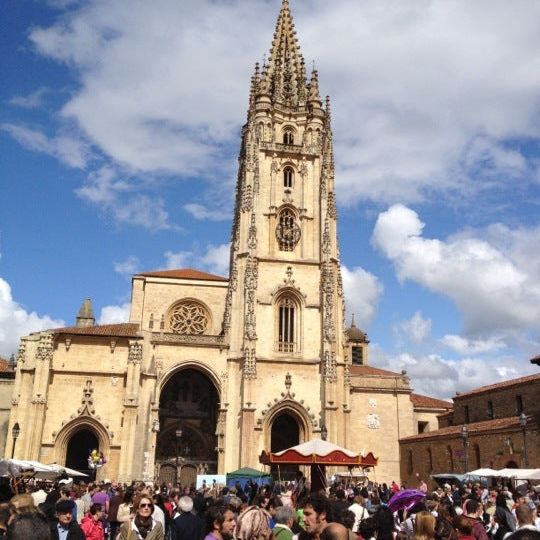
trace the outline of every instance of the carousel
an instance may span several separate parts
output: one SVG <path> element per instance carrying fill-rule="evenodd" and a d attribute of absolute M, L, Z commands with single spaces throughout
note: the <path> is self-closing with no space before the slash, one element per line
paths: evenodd
<path fill-rule="evenodd" d="M 279 470 L 279 465 L 287 465 L 310 466 L 311 472 L 311 492 L 326 488 L 326 467 L 347 467 L 351 470 L 358 467 L 364 471 L 377 465 L 378 459 L 370 452 L 365 455 L 343 448 L 324 440 L 315 439 L 278 452 L 263 451 L 259 458 L 260 463 L 266 465 L 277 465 Z"/>

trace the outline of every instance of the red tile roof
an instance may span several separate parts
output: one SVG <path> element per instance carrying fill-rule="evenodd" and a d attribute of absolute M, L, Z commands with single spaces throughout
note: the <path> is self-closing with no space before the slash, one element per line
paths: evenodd
<path fill-rule="evenodd" d="M 50 331 L 56 334 L 65 334 L 78 335 L 99 336 L 124 337 L 137 337 L 138 335 L 139 325 L 135 323 L 123 323 L 119 324 L 98 325 L 86 327 L 78 327 L 76 326 L 54 329 Z"/>
<path fill-rule="evenodd" d="M 540 373 L 531 375 L 497 383 L 480 387 L 467 392 L 456 395 L 453 399 L 455 401 L 464 397 L 469 397 L 469 396 L 493 391 L 508 388 L 530 382 L 536 381 L 540 381 Z"/>
<path fill-rule="evenodd" d="M 12 372 L 13 370 L 12 364 L 7 359 L 0 357 L 0 372 Z"/>
<path fill-rule="evenodd" d="M 519 417 L 508 417 L 506 418 L 502 418 L 467 424 L 470 436 L 492 431 L 510 428 L 519 428 Z M 425 432 L 420 434 L 400 439 L 402 441 L 413 442 L 417 440 L 448 438 L 455 436 L 461 437 L 462 425 L 454 425 L 441 428 L 437 430 Z"/>
<path fill-rule="evenodd" d="M 138 276 L 155 277 L 195 280 L 214 281 L 221 281 L 223 282 L 228 281 L 228 278 L 190 268 L 186 268 L 180 269 L 167 270 L 144 272 L 137 274 Z"/>
<path fill-rule="evenodd" d="M 443 409 L 453 409 L 453 404 L 449 402 L 431 397 L 413 393 L 410 395 L 410 399 L 414 407 L 424 408 Z"/>
<path fill-rule="evenodd" d="M 381 369 L 366 365 L 352 365 L 350 369 L 351 376 L 375 376 L 398 377 L 403 376 L 399 373 Z"/>

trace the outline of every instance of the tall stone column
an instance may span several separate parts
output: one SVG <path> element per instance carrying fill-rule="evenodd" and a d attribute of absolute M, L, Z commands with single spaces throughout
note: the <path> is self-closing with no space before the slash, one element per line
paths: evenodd
<path fill-rule="evenodd" d="M 129 347 L 127 371 L 126 394 L 124 402 L 122 440 L 119 471 L 120 471 L 120 476 L 119 480 L 123 481 L 130 480 L 137 471 L 135 471 L 134 455 L 135 439 L 137 432 L 137 416 L 139 412 L 139 400 L 140 376 L 142 357 L 142 344 L 138 341 L 129 341 Z M 141 464 L 137 464 L 137 470 L 141 469 Z"/>

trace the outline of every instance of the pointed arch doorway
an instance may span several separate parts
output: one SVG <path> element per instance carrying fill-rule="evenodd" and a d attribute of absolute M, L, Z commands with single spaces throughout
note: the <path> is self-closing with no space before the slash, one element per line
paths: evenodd
<path fill-rule="evenodd" d="M 95 470 L 90 470 L 88 466 L 88 457 L 94 448 L 99 451 L 99 439 L 92 429 L 85 427 L 75 432 L 70 438 L 67 445 L 66 453 L 65 466 L 86 474 L 93 478 Z"/>
<path fill-rule="evenodd" d="M 218 392 L 212 380 L 202 371 L 192 368 L 187 368 L 179 371 L 170 377 L 161 391 L 159 403 L 159 417 L 160 431 L 157 438 L 156 449 L 156 462 L 160 482 L 173 482 L 177 479 L 185 487 L 190 487 L 197 474 L 217 474 L 216 428 L 219 406 Z"/>
<path fill-rule="evenodd" d="M 286 411 L 280 413 L 273 419 L 271 427 L 271 452 L 278 452 L 299 444 L 301 435 L 300 424 L 294 415 Z M 298 469 L 298 465 L 272 465 L 271 472 L 274 477 L 283 480 L 293 480 Z"/>

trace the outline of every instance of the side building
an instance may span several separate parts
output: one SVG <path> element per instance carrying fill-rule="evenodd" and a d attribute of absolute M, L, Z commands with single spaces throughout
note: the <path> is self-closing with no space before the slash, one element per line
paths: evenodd
<path fill-rule="evenodd" d="M 466 393 L 456 395 L 453 399 L 454 408 L 438 416 L 439 429 L 400 439 L 401 479 L 411 485 L 415 486 L 417 472 L 423 479 L 437 473 L 462 473 L 480 468 L 540 468 L 540 439 L 538 429 L 540 422 L 540 373 L 478 388 Z"/>

